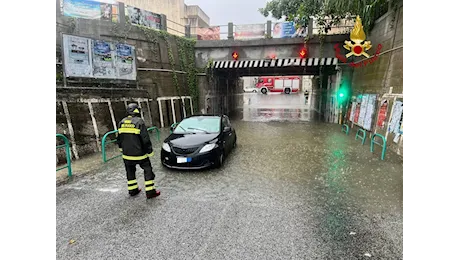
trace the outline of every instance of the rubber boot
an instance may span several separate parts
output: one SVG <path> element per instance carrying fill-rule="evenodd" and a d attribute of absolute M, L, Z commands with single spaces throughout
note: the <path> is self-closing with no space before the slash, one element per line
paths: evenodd
<path fill-rule="evenodd" d="M 147 199 L 149 199 L 154 198 L 160 195 L 160 191 L 158 190 L 152 190 L 151 192 L 147 192 L 146 195 Z"/>

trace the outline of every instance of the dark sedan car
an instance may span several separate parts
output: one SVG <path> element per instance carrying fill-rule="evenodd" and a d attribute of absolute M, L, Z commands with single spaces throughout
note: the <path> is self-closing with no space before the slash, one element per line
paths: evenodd
<path fill-rule="evenodd" d="M 236 145 L 237 138 L 235 130 L 231 125 L 229 118 L 224 115 L 196 115 L 184 119 L 172 129 L 172 134 L 166 138 L 163 144 L 161 152 L 161 161 L 163 165 L 169 168 L 180 169 L 201 169 L 211 166 L 220 167 L 223 163 L 225 158 Z"/>

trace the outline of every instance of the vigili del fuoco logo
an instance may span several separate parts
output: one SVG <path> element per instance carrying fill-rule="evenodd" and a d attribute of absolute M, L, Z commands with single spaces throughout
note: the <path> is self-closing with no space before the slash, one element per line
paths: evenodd
<path fill-rule="evenodd" d="M 371 41 L 365 41 L 366 37 L 362 24 L 361 19 L 358 15 L 357 17 L 353 29 L 350 34 L 350 41 L 345 41 L 343 47 L 349 51 L 344 57 L 340 52 L 339 44 L 335 44 L 334 48 L 336 57 L 342 62 L 347 64 L 353 67 L 360 67 L 365 66 L 372 63 L 378 59 L 382 45 L 378 44 L 376 53 L 371 57 L 367 52 L 372 48 Z M 351 56 L 355 56 L 358 57 L 363 56 L 369 58 L 357 63 L 354 62 L 347 63 L 347 59 Z"/>

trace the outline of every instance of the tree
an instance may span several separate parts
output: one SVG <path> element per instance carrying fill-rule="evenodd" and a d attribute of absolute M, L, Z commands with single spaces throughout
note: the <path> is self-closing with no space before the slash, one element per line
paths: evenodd
<path fill-rule="evenodd" d="M 320 32 L 324 32 L 326 28 L 337 24 L 343 19 L 350 19 L 358 15 L 361 17 L 364 28 L 367 34 L 371 30 L 374 24 L 375 20 L 388 11 L 390 5 L 396 0 L 270 0 L 265 7 L 258 10 L 266 17 L 270 15 L 278 19 L 285 17 L 287 21 L 293 21 L 302 26 L 306 26 L 310 17 L 316 19 L 320 28 Z"/>

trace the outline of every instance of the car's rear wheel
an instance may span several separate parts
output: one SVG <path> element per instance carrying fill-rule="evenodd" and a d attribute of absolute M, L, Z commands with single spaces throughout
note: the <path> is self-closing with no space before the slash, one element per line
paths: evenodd
<path fill-rule="evenodd" d="M 286 94 L 290 94 L 291 93 L 291 89 L 287 88 L 284 90 L 285 95 Z"/>
<path fill-rule="evenodd" d="M 262 88 L 264 89 L 261 89 L 261 93 L 263 94 L 267 94 L 267 92 L 268 92 L 266 88 Z"/>
<path fill-rule="evenodd" d="M 254 93 L 257 93 L 257 90 L 253 90 Z"/>

